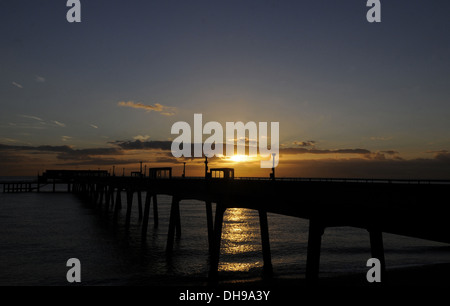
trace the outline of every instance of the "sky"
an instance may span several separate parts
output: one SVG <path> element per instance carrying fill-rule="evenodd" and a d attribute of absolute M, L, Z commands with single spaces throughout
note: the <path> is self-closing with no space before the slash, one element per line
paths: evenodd
<path fill-rule="evenodd" d="M 180 175 L 183 163 L 187 162 L 187 175 L 202 175 L 202 159 L 174 158 L 169 150 L 172 142 L 171 126 L 176 122 L 185 121 L 193 125 L 194 114 L 201 113 L 204 121 L 231 122 L 280 122 L 280 161 L 276 171 L 279 176 L 312 177 L 373 177 L 450 179 L 450 18 L 450 2 L 442 0 L 413 0 L 381 1 L 381 23 L 368 23 L 366 0 L 309 0 L 285 1 L 251 0 L 93 1 L 81 0 L 81 23 L 68 23 L 66 1 L 20 0 L 1 0 L 0 5 L 0 176 L 35 175 L 49 169 L 125 169 L 126 173 L 138 170 L 140 160 L 148 167 L 172 166 L 176 175 Z M 261 169 L 255 160 L 213 158 L 211 167 L 235 167 L 237 176 L 269 176 L 270 169 Z"/>

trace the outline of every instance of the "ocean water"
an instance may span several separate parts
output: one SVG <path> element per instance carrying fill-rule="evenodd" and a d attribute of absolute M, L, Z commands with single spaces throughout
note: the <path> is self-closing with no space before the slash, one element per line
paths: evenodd
<path fill-rule="evenodd" d="M 135 197 L 129 230 L 125 228 L 125 207 L 121 211 L 116 225 L 113 221 L 112 209 L 93 208 L 72 194 L 58 193 L 32 193 L 10 194 L 0 193 L 0 285 L 67 285 L 66 276 L 68 269 L 65 264 L 69 258 L 78 258 L 81 263 L 82 285 L 203 285 L 207 283 L 209 263 L 205 205 L 197 201 L 182 201 L 180 205 L 182 236 L 175 240 L 172 256 L 165 253 L 171 198 L 167 196 L 158 196 L 159 226 L 154 228 L 151 213 L 146 239 L 141 238 L 141 223 L 138 218 L 137 201 Z M 262 279 L 262 257 L 258 212 L 242 209 L 228 209 L 225 215 L 220 258 L 219 277 L 222 283 L 249 282 Z M 308 229 L 308 221 L 274 214 L 268 214 L 269 228 L 274 278 L 292 280 L 305 278 Z M 368 231 L 346 227 L 326 229 L 323 237 L 320 270 L 320 277 L 331 277 L 367 271 L 366 262 L 371 256 Z M 387 269 L 450 262 L 450 249 L 448 245 L 400 236 L 384 234 Z"/>

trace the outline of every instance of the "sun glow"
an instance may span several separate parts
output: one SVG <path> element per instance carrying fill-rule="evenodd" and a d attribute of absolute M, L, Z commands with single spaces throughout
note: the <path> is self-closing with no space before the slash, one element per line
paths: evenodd
<path fill-rule="evenodd" d="M 246 155 L 234 155 L 230 157 L 229 160 L 235 162 L 245 162 L 250 160 L 250 157 Z"/>
<path fill-rule="evenodd" d="M 220 156 L 223 161 L 235 163 L 253 162 L 259 160 L 257 156 L 253 156 L 237 154 L 236 155 L 230 156 Z"/>

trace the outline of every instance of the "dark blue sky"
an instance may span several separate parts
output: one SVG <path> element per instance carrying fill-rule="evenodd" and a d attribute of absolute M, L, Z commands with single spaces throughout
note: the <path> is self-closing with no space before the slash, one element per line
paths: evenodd
<path fill-rule="evenodd" d="M 20 145 L 71 145 L 78 148 L 103 146 L 112 141 L 133 139 L 166 140 L 171 137 L 170 128 L 174 122 L 182 120 L 192 122 L 194 113 L 204 113 L 204 121 L 280 121 L 280 141 L 288 146 L 295 142 L 313 140 L 321 149 L 364 148 L 371 150 L 397 150 L 405 157 L 427 156 L 426 152 L 450 149 L 450 17 L 450 2 L 441 0 L 421 1 L 382 1 L 382 22 L 377 24 L 366 22 L 366 0 L 320 1 L 211 0 L 207 1 L 129 1 L 81 0 L 82 23 L 71 24 L 66 21 L 66 1 L 49 1 L 1 0 L 0 5 L 0 102 L 0 143 Z M 138 108 L 120 107 L 118 102 L 131 102 L 149 105 L 161 104 L 162 111 L 147 111 Z"/>

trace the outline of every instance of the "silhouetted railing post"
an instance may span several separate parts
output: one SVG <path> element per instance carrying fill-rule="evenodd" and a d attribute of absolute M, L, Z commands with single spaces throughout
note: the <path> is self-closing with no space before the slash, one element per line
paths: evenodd
<path fill-rule="evenodd" d="M 208 158 L 205 154 L 205 162 L 204 160 L 205 168 L 205 179 L 211 178 L 211 174 L 209 173 L 208 172 Z"/>

